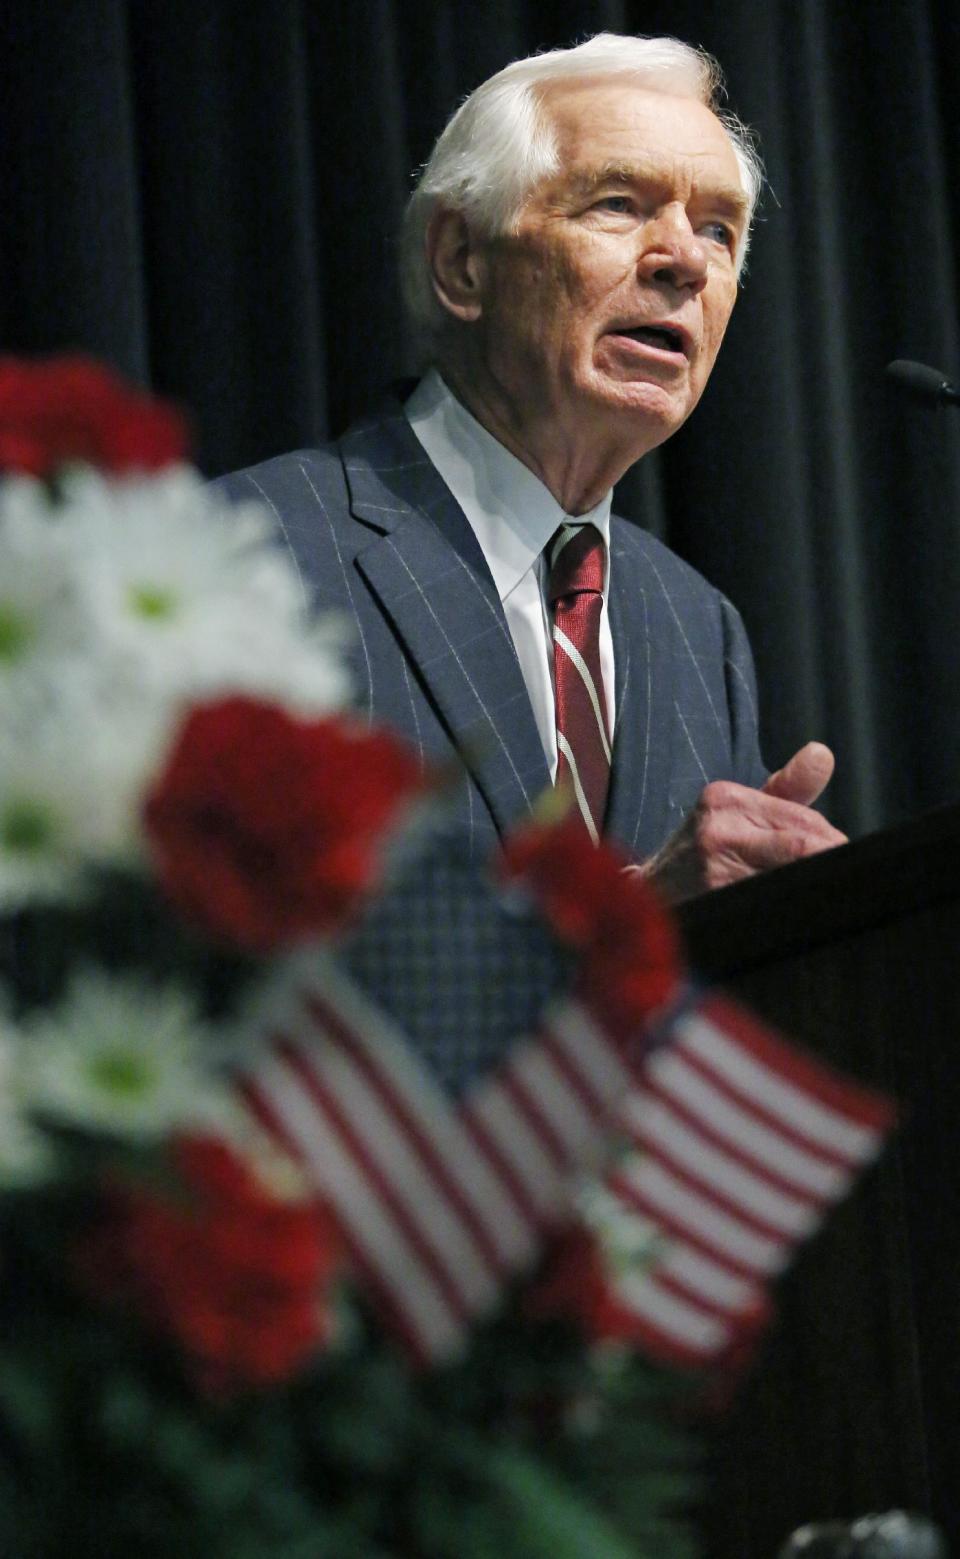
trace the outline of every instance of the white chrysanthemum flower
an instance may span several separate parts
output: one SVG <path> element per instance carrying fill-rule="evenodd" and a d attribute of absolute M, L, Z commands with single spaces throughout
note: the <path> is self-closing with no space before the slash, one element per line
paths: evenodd
<path fill-rule="evenodd" d="M 59 668 L 51 666 L 44 677 L 21 674 L 0 687 L 0 908 L 13 908 L 28 902 L 73 899 L 83 894 L 89 865 L 133 865 L 140 859 L 142 794 L 164 751 L 151 712 L 135 700 L 112 697 L 89 677 L 83 663 Z"/>
<path fill-rule="evenodd" d="M 0 1190 L 22 1190 L 42 1184 L 52 1179 L 56 1173 L 57 1161 L 50 1142 L 34 1124 L 15 1111 L 2 1106 L 0 1110 Z"/>
<path fill-rule="evenodd" d="M 173 986 L 159 988 L 131 977 L 113 978 L 91 968 L 75 976 L 63 1000 L 53 1008 L 38 1010 L 23 1020 L 16 1062 L 16 1088 L 23 1107 L 34 1116 L 93 1133 L 143 1142 L 159 1137 L 173 1129 L 212 1123 L 215 1118 L 223 1086 L 212 1074 L 209 1058 L 211 1038 L 187 993 Z"/>
<path fill-rule="evenodd" d="M 61 502 L 52 509 L 44 485 L 29 478 L 0 481 L 0 814 L 0 907 L 77 895 L 89 864 L 130 866 L 143 861 L 142 803 L 192 705 L 239 692 L 270 699 L 303 715 L 322 715 L 345 704 L 349 692 L 341 628 L 310 620 L 307 597 L 292 561 L 278 548 L 267 512 L 254 503 L 231 507 L 185 466 L 130 480 L 111 480 L 86 467 L 73 467 L 61 476 Z"/>
<path fill-rule="evenodd" d="M 269 518 L 258 504 L 231 506 L 219 499 L 190 468 L 176 468 L 148 480 L 108 482 L 91 471 L 73 474 L 66 486 L 75 571 L 74 588 L 94 656 L 110 660 L 120 674 L 137 681 L 146 696 L 186 701 L 240 691 L 284 698 L 319 714 L 342 706 L 350 692 L 341 654 L 336 653 L 337 632 L 310 625 L 308 600 L 292 562 L 275 546 Z"/>
<path fill-rule="evenodd" d="M 28 478 L 8 478 L 0 484 L 0 678 L 42 659 L 65 651 L 69 642 L 69 603 L 72 574 L 72 556 L 62 528 L 55 522 L 43 484 Z"/>
<path fill-rule="evenodd" d="M 16 1093 L 14 1079 L 17 1037 L 14 1028 L 0 1017 L 0 1191 L 25 1188 L 47 1180 L 55 1169 L 55 1157 L 47 1139 L 21 1109 Z"/>

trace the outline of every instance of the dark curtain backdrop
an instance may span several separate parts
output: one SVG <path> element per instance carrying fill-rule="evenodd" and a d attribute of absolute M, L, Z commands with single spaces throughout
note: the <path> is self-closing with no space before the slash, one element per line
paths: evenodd
<path fill-rule="evenodd" d="M 645 4 L 614 0 L 504 0 L 458 5 L 432 0 L 0 0 L 0 349 L 35 352 L 83 347 L 193 408 L 199 463 L 212 475 L 336 433 L 386 382 L 411 368 L 394 269 L 394 235 L 411 177 L 457 100 L 512 57 L 601 30 L 669 31 L 713 49 L 727 69 L 732 106 L 758 130 L 770 177 L 745 286 L 713 381 L 689 425 L 622 483 L 621 504 L 726 590 L 743 612 L 757 652 L 767 759 L 775 766 L 811 735 L 830 741 L 840 762 L 828 809 L 850 832 L 861 833 L 960 796 L 960 417 L 897 403 L 883 387 L 884 363 L 908 355 L 960 374 L 958 295 L 960 11 L 957 0 L 675 0 Z"/>
<path fill-rule="evenodd" d="M 960 654 L 955 603 L 960 595 L 960 416 L 897 404 L 881 378 L 887 359 L 911 355 L 960 372 L 957 259 L 960 206 L 960 12 L 956 1 L 692 0 L 632 4 L 614 0 L 496 0 L 471 5 L 383 0 L 4 0 L 0 8 L 0 347 L 23 352 L 83 346 L 194 409 L 199 461 L 212 475 L 338 431 L 383 384 L 411 367 L 394 272 L 394 233 L 412 173 L 461 95 L 514 56 L 601 30 L 669 31 L 713 49 L 727 69 L 732 106 L 759 131 L 770 179 L 743 294 L 711 386 L 690 425 L 622 483 L 621 504 L 726 590 L 745 614 L 759 665 L 767 761 L 776 766 L 810 735 L 829 740 L 840 759 L 828 809 L 854 834 L 960 797 Z"/>

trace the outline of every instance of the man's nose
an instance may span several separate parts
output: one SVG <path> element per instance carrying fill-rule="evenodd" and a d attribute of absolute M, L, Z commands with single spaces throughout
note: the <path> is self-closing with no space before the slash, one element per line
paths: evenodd
<path fill-rule="evenodd" d="M 706 286 L 708 271 L 708 247 L 692 228 L 685 209 L 679 205 L 664 206 L 642 228 L 643 241 L 638 264 L 643 279 L 657 281 L 696 295 Z"/>

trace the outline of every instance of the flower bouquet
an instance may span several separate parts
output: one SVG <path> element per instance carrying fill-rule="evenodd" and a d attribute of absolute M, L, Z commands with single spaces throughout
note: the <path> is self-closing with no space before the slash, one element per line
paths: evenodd
<path fill-rule="evenodd" d="M 708 1377 L 740 1366 L 766 1314 L 765 1283 L 878 1146 L 891 1118 L 888 1104 L 823 1070 L 683 978 L 672 925 L 642 880 L 565 818 L 531 822 L 485 873 L 468 864 L 443 825 L 444 774 L 424 772 L 398 741 L 350 716 L 339 625 L 313 621 L 297 575 L 257 507 L 228 508 L 186 465 L 180 418 L 83 360 L 0 366 L 0 1000 L 0 1552 L 40 1558 L 78 1553 L 352 1559 L 619 1559 L 692 1555 L 696 1472 L 688 1405 Z M 469 1036 L 474 1065 L 445 1076 L 445 1060 Z"/>

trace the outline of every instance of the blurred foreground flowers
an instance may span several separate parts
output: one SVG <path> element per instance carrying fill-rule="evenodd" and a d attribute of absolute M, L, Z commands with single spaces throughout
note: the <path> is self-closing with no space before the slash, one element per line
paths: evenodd
<path fill-rule="evenodd" d="M 879 1144 L 891 1114 L 885 1103 L 833 1080 L 684 985 L 675 930 L 644 881 L 570 823 L 532 824 L 508 844 L 498 875 L 465 868 L 442 830 L 410 829 L 440 788 L 399 741 L 351 715 L 341 625 L 315 622 L 296 571 L 257 505 L 228 509 L 185 463 L 182 419 L 92 364 L 74 358 L 42 365 L 0 360 L 0 987 L 0 1552 L 46 1559 L 71 1554 L 303 1559 L 683 1559 L 698 1551 L 687 1520 L 695 1490 L 691 1444 L 671 1414 L 694 1369 L 747 1353 L 767 1312 L 764 1284 Z M 704 1037 L 768 1082 L 775 1108 L 758 1137 L 777 1154 L 780 1100 L 801 1097 L 816 1139 L 794 1153 L 803 1176 L 783 1226 L 740 1233 L 736 1272 L 724 1267 L 732 1204 L 716 1219 L 709 1185 L 655 1208 L 645 1166 L 657 1157 L 639 1101 L 679 1086 L 656 1062 L 671 1022 L 703 1096 L 719 1085 L 695 1051 Z M 499 1063 L 461 1098 L 447 1096 L 423 1060 L 438 1031 L 449 1045 L 488 1024 Z M 432 996 L 437 975 L 458 999 L 438 1029 Z M 396 1011 L 353 982 L 359 968 Z"/>

